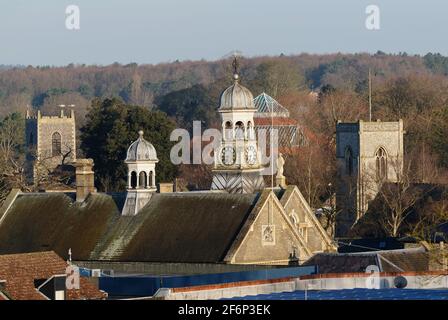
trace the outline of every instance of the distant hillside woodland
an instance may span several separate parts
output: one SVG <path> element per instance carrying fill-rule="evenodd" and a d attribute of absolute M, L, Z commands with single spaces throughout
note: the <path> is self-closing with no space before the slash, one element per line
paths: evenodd
<path fill-rule="evenodd" d="M 0 172 L 0 193 L 3 197 L 14 185 L 29 190 L 36 187 L 26 185 L 23 178 L 23 136 L 17 133 L 23 131 L 23 117 L 26 109 L 40 109 L 43 114 L 58 114 L 58 104 L 74 104 L 79 132 L 79 155 L 93 158 L 101 167 L 96 169 L 98 190 L 123 190 L 126 172 L 122 162 L 128 143 L 134 139 L 137 126 L 147 128 L 148 136 L 161 154 L 165 167 L 158 178 L 166 181 L 178 176 L 179 184 L 187 188 L 206 188 L 210 184 L 208 167 L 197 165 L 176 167 L 169 164 L 169 131 L 176 126 L 191 130 L 193 120 L 201 120 L 203 128 L 219 126 L 217 108 L 221 91 L 231 84 L 231 60 L 214 61 L 187 61 L 154 65 L 118 64 L 103 66 L 69 65 L 65 67 L 16 67 L 0 66 Z M 365 54 L 297 55 L 291 56 L 240 58 L 240 81 L 256 95 L 264 91 L 288 108 L 310 137 L 310 145 L 288 159 L 285 171 L 289 183 L 297 184 L 312 206 L 318 208 L 325 204 L 332 193 L 336 175 L 334 156 L 335 123 L 339 120 L 347 121 L 368 120 L 368 69 L 372 71 L 372 89 L 373 119 L 390 120 L 404 119 L 405 128 L 406 161 L 413 183 L 429 183 L 446 184 L 448 176 L 448 58 L 438 54 L 428 54 L 424 56 L 394 55 L 378 52 L 373 55 Z M 119 125 L 131 119 L 139 124 Z M 110 156 L 112 161 L 104 161 L 104 155 Z M 318 93 L 317 100 L 311 91 Z"/>

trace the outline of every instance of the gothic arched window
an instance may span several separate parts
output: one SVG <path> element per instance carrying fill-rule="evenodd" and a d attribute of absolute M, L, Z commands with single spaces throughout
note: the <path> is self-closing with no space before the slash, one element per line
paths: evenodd
<path fill-rule="evenodd" d="M 61 155 L 61 137 L 60 133 L 56 132 L 52 134 L 52 157 Z"/>
<path fill-rule="evenodd" d="M 387 155 L 384 149 L 383 148 L 379 148 L 376 153 L 375 155 L 376 159 L 376 176 L 378 181 L 384 180 L 387 179 Z"/>
<path fill-rule="evenodd" d="M 353 153 L 350 147 L 348 147 L 345 152 L 345 158 L 346 174 L 351 176 L 353 173 Z"/>

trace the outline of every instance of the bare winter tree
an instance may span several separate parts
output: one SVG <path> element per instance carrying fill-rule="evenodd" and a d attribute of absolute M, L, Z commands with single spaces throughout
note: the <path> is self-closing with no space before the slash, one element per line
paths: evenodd
<path fill-rule="evenodd" d="M 417 213 L 416 221 L 412 223 L 408 223 L 409 235 L 418 240 L 432 242 L 437 238 L 437 227 L 442 224 L 448 221 L 448 201 L 446 197 L 446 191 L 442 195 L 440 200 L 432 201 L 427 201 L 423 207 Z"/>
<path fill-rule="evenodd" d="M 289 184 L 297 185 L 312 208 L 319 209 L 320 214 L 319 218 L 324 228 L 331 237 L 334 233 L 334 226 L 337 214 L 341 211 L 336 211 L 336 202 L 334 198 L 334 190 L 336 174 L 335 160 L 332 148 L 322 144 L 313 143 L 308 146 L 300 148 L 300 151 L 292 152 L 286 155 L 285 170 L 286 177 Z"/>
<path fill-rule="evenodd" d="M 333 238 L 335 234 L 335 229 L 336 221 L 338 214 L 343 210 L 336 208 L 336 197 L 334 188 L 332 183 L 329 183 L 327 187 L 328 191 L 327 192 L 329 196 L 327 200 L 323 205 L 321 209 L 321 216 L 318 218 L 322 226 L 331 238 Z"/>
<path fill-rule="evenodd" d="M 399 160 L 391 161 L 389 165 L 393 167 L 393 171 L 395 175 L 395 180 L 393 183 L 379 182 L 379 193 L 380 198 L 383 202 L 383 208 L 380 220 L 380 223 L 387 235 L 394 237 L 400 236 L 400 231 L 406 220 L 412 211 L 411 208 L 429 192 L 430 192 L 433 187 L 425 188 L 419 187 L 415 184 L 418 182 L 418 175 L 419 173 L 414 170 L 412 159 L 409 159 L 404 162 Z"/>
<path fill-rule="evenodd" d="M 19 132 L 22 132 L 23 128 L 23 122 L 22 122 L 19 114 L 13 114 L 0 121 L 0 203 L 4 200 L 12 188 L 17 188 L 26 189 L 26 181 L 24 173 L 24 158 L 22 150 L 23 146 L 23 142 L 20 136 Z"/>
<path fill-rule="evenodd" d="M 61 154 L 57 157 L 58 165 L 54 165 L 55 157 L 52 155 L 44 155 L 42 154 L 38 157 L 34 154 L 35 162 L 35 166 L 38 170 L 35 170 L 34 185 L 34 189 L 47 188 L 63 188 L 68 186 L 73 178 L 73 167 L 71 161 L 73 150 L 70 145 L 66 144 L 62 150 Z"/>

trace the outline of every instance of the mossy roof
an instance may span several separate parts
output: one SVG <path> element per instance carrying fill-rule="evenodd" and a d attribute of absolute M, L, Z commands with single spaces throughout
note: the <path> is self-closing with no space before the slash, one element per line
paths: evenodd
<path fill-rule="evenodd" d="M 56 193 L 19 194 L 0 223 L 0 254 L 32 252 L 53 250 L 66 259 L 68 250 L 72 248 L 73 260 L 107 260 L 163 262 L 221 262 L 258 199 L 258 195 L 235 195 L 223 193 L 199 192 L 197 193 L 177 193 L 155 194 L 147 205 L 135 216 L 121 216 L 120 211 L 126 194 L 106 194 L 98 193 L 90 195 L 83 204 L 75 202 L 72 194 Z"/>

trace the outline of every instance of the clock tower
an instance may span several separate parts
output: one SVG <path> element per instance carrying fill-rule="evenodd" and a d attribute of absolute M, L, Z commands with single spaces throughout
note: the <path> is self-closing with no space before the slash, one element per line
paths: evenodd
<path fill-rule="evenodd" d="M 239 76 L 236 70 L 236 61 L 234 61 L 235 72 L 233 85 L 226 89 L 221 95 L 219 111 L 222 122 L 222 139 L 219 147 L 215 149 L 214 156 L 213 180 L 211 190 L 225 190 L 231 193 L 253 193 L 264 188 L 264 179 L 260 172 L 264 169 L 260 161 L 260 153 L 257 144 L 253 117 L 256 110 L 252 93 L 246 88 L 239 83 Z"/>

